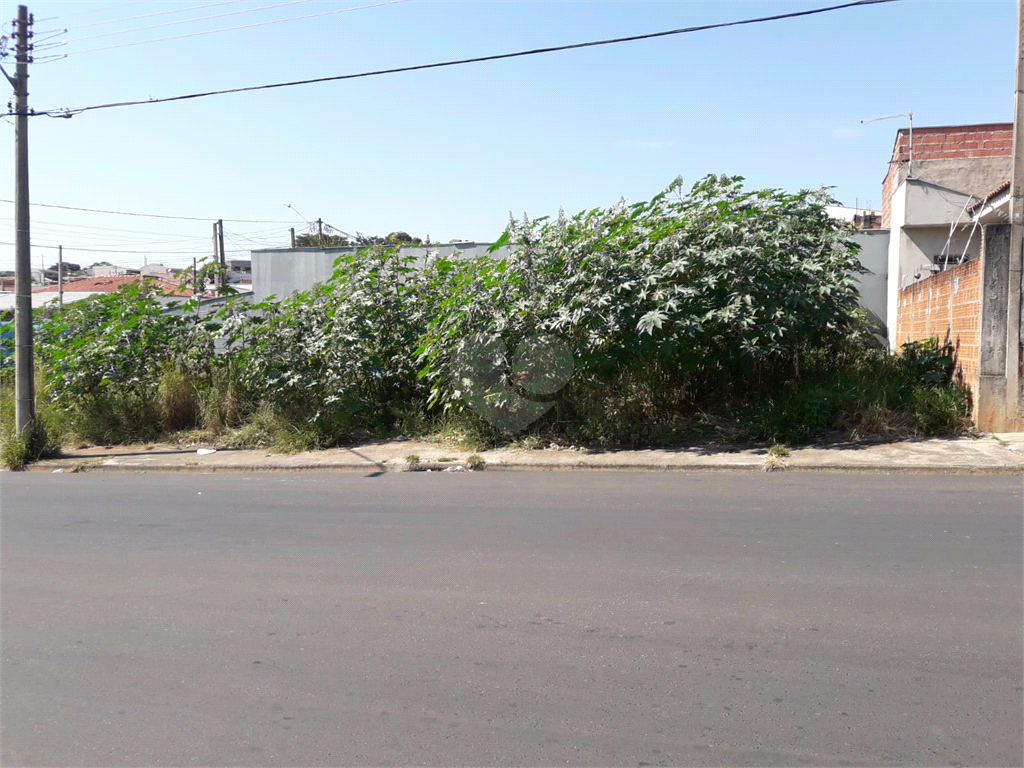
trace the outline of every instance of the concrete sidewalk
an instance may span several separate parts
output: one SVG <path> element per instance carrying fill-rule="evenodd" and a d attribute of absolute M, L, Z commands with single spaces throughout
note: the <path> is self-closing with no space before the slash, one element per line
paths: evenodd
<path fill-rule="evenodd" d="M 640 450 L 608 450 L 553 448 L 535 450 L 499 449 L 479 452 L 486 470 L 518 470 L 765 471 L 770 470 L 851 472 L 1024 475 L 1024 433 L 941 439 L 926 439 L 878 444 L 843 444 L 794 448 L 784 457 L 770 457 L 766 448 L 737 449 L 717 446 Z M 165 444 L 72 450 L 60 458 L 40 461 L 26 467 L 30 472 L 133 471 L 246 472 L 314 470 L 371 472 L 418 471 L 467 471 L 471 452 L 435 443 L 401 440 L 285 455 L 262 450 L 218 449 L 212 452 L 200 445 L 182 446 Z M 418 455 L 419 462 L 412 466 L 404 457 Z"/>

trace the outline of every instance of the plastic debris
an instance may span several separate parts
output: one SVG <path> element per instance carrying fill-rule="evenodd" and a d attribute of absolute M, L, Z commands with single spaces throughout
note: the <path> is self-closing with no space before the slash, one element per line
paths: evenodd
<path fill-rule="evenodd" d="M 201 448 L 197 450 L 197 455 L 206 455 L 216 453 L 216 449 L 206 448 Z"/>
<path fill-rule="evenodd" d="M 53 474 L 59 473 L 63 473 L 63 468 L 59 468 L 52 471 Z"/>

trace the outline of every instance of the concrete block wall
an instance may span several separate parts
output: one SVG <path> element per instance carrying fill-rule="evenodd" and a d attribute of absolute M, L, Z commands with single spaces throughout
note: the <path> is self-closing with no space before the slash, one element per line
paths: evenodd
<path fill-rule="evenodd" d="M 976 393 L 979 372 L 980 354 L 980 319 L 982 295 L 982 259 L 974 259 L 908 286 L 899 292 L 897 319 L 897 348 L 905 343 L 937 337 L 940 344 L 948 342 L 953 344 L 956 362 L 956 378 Z"/>
<path fill-rule="evenodd" d="M 990 123 L 976 125 L 915 128 L 913 132 L 913 159 L 915 166 L 915 176 L 919 175 L 921 169 L 926 168 L 929 161 L 984 158 L 1009 156 L 1012 152 L 1013 123 Z M 900 129 L 897 134 L 887 174 L 883 182 L 882 217 L 882 228 L 891 228 L 891 198 L 906 174 L 907 161 L 910 157 L 910 129 Z M 931 179 L 938 183 L 944 183 L 942 178 Z M 998 181 L 991 184 L 992 189 Z M 972 192 L 976 190 L 962 190 Z"/>

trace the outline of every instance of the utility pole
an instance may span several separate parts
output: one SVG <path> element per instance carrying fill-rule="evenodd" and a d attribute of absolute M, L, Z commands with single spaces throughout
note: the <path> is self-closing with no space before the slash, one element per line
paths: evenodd
<path fill-rule="evenodd" d="M 212 230 L 213 257 L 215 263 L 219 263 L 220 259 L 219 257 L 218 234 L 218 223 L 213 221 Z"/>
<path fill-rule="evenodd" d="M 293 249 L 296 247 L 295 242 L 295 230 L 293 226 L 291 229 L 290 227 L 290 236 L 291 248 Z"/>
<path fill-rule="evenodd" d="M 196 303 L 196 324 L 198 324 L 200 309 L 200 304 L 202 296 L 202 290 L 199 276 L 197 258 L 193 257 L 193 274 L 192 278 L 193 282 L 193 297 Z"/>
<path fill-rule="evenodd" d="M 322 218 L 318 218 L 317 222 L 318 228 L 318 244 L 320 248 L 324 247 L 323 242 L 323 225 Z"/>
<path fill-rule="evenodd" d="M 59 308 L 63 309 L 63 268 L 62 249 L 62 245 L 58 245 L 58 300 Z"/>
<path fill-rule="evenodd" d="M 222 287 L 227 284 L 226 261 L 225 254 L 224 239 L 223 220 L 218 220 L 217 225 L 217 229 L 219 257 L 219 262 L 220 268 L 217 283 L 218 286 Z"/>
<path fill-rule="evenodd" d="M 15 25 L 16 75 L 12 82 L 15 90 L 15 150 L 16 176 L 15 180 L 16 258 L 15 340 L 16 356 L 15 383 L 15 430 L 20 435 L 27 434 L 35 417 L 30 241 L 29 180 L 28 158 L 28 74 L 27 69 L 30 51 L 30 28 L 33 23 L 26 6 L 19 5 Z"/>
<path fill-rule="evenodd" d="M 1024 92 L 1024 4 L 1024 0 L 1018 0 L 1018 25 L 1016 47 L 1016 76 L 1013 147 L 1011 181 L 1010 216 L 1009 277 L 1006 326 L 1007 334 L 1006 361 L 1006 401 L 1004 431 L 1018 431 L 1024 428 L 1024 415 L 1021 404 L 1022 362 L 1022 336 L 1024 332 L 1024 318 L 1022 314 L 1022 295 L 1024 288 L 1022 281 L 1022 262 L 1024 258 Z"/>

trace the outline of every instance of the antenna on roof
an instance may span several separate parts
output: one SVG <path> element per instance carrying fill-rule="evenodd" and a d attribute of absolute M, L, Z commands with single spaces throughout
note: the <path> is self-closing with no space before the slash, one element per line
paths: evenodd
<path fill-rule="evenodd" d="M 907 117 L 909 121 L 909 137 L 908 160 L 908 177 L 913 177 L 912 169 L 913 153 L 913 112 L 909 111 L 906 113 L 902 113 L 870 119 L 860 121 L 861 124 L 867 124 L 902 117 Z"/>

